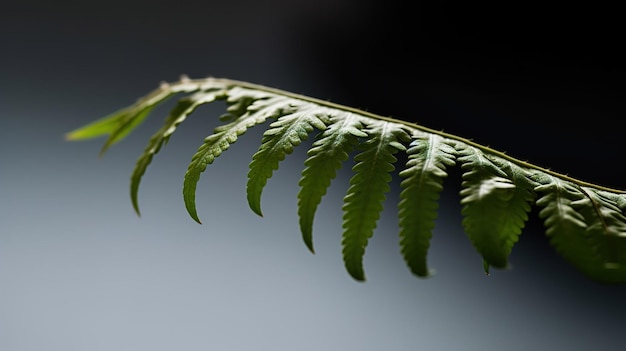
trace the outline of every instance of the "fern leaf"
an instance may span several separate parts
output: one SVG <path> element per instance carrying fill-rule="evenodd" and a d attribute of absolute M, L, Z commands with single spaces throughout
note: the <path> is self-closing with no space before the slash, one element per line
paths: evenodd
<path fill-rule="evenodd" d="M 125 108 L 99 119 L 71 132 L 66 133 L 65 138 L 69 141 L 89 139 L 111 134 L 118 126 L 123 119 L 128 115 L 131 108 Z"/>
<path fill-rule="evenodd" d="M 541 174 L 540 183 L 535 189 L 541 195 L 536 204 L 542 208 L 539 215 L 544 221 L 548 238 L 559 254 L 579 270 L 597 280 L 607 283 L 626 283 L 626 219 L 624 215 L 625 209 L 623 196 L 598 191 L 594 189 L 580 187 L 570 182 L 552 176 Z"/>
<path fill-rule="evenodd" d="M 474 245 L 483 257 L 486 273 L 489 273 L 488 267 L 504 268 L 508 266 L 508 257 L 514 245 L 518 240 L 525 223 L 528 219 L 528 213 L 534 200 L 533 184 L 528 177 L 529 173 L 524 169 L 505 161 L 485 155 L 482 151 L 472 147 L 463 148 L 463 154 L 459 159 L 464 170 L 461 194 L 462 213 L 464 216 L 463 225 L 468 236 Z"/>
<path fill-rule="evenodd" d="M 293 113 L 279 117 L 277 121 L 271 124 L 269 129 L 263 134 L 262 144 L 257 152 L 253 156 L 249 168 L 247 188 L 248 203 L 253 212 L 262 216 L 261 205 L 261 195 L 264 187 L 267 181 L 272 175 L 274 170 L 278 169 L 280 161 L 284 160 L 285 156 L 292 153 L 294 147 L 299 145 L 316 128 L 323 131 L 326 127 L 324 120 L 328 118 L 322 113 L 317 113 L 318 107 L 307 104 L 298 108 L 298 112 Z"/>
<path fill-rule="evenodd" d="M 330 124 L 324 132 L 320 134 L 308 152 L 308 157 L 305 162 L 305 168 L 302 172 L 302 176 L 299 182 L 301 188 L 298 195 L 298 212 L 303 240 L 310 251 L 314 252 L 312 236 L 313 232 L 313 223 L 316 210 L 322 198 L 326 193 L 332 179 L 336 178 L 336 172 L 348 158 L 358 142 L 357 138 L 363 138 L 368 136 L 365 132 L 361 131 L 364 127 L 360 117 L 351 113 L 341 113 L 330 117 Z"/>
<path fill-rule="evenodd" d="M 353 168 L 355 174 L 350 181 L 350 186 L 344 199 L 343 233 L 342 239 L 344 263 L 350 275 L 355 279 L 361 281 L 365 280 L 362 261 L 368 241 L 372 235 L 383 208 L 382 204 L 385 199 L 385 193 L 389 191 L 389 183 L 392 178 L 390 172 L 395 169 L 394 164 L 398 159 L 393 155 L 406 149 L 402 143 L 411 139 L 400 125 L 387 122 L 373 122 L 364 130 L 368 135 L 368 139 L 356 146 L 361 152 L 354 157 L 356 164 Z"/>
<path fill-rule="evenodd" d="M 156 106 L 164 102 L 172 96 L 182 93 L 187 93 L 196 91 L 211 90 L 222 88 L 224 82 L 217 80 L 191 80 L 186 76 L 183 75 L 178 82 L 170 83 L 162 82 L 159 87 L 142 98 L 132 105 L 122 109 L 117 112 L 74 130 L 66 134 L 66 139 L 72 141 L 82 140 L 109 135 L 100 152 L 101 156 L 113 145 L 122 140 L 144 121 Z"/>
<path fill-rule="evenodd" d="M 137 214 L 139 214 L 138 196 L 138 192 L 141 180 L 154 155 L 158 153 L 162 146 L 167 143 L 172 134 L 174 133 L 178 125 L 182 123 L 186 118 L 190 114 L 201 105 L 213 102 L 219 97 L 219 91 L 210 90 L 196 93 L 189 97 L 180 100 L 171 112 L 162 128 L 153 135 L 143 153 L 137 161 L 136 166 L 131 176 L 131 183 L 130 188 L 132 204 Z"/>
<path fill-rule="evenodd" d="M 108 135 L 108 137 L 100 151 L 101 156 L 113 145 L 125 138 L 128 134 L 143 122 L 156 105 L 142 103 L 136 106 L 122 110 L 117 113 L 78 130 L 68 133 L 67 138 L 73 140 L 77 140 L 99 136 Z M 163 102 L 168 96 L 162 95 L 156 103 Z"/>
<path fill-rule="evenodd" d="M 234 121 L 216 128 L 211 136 L 206 138 L 192 158 L 184 178 L 183 187 L 183 197 L 187 211 L 196 222 L 201 223 L 197 213 L 196 204 L 196 194 L 197 184 L 201 175 L 205 170 L 208 164 L 210 164 L 236 141 L 240 135 L 244 134 L 248 128 L 264 123 L 267 119 L 275 118 L 286 111 L 292 111 L 289 102 L 285 97 L 262 94 L 253 90 L 236 88 L 229 91 L 227 102 L 229 106 L 227 115 L 220 118 L 225 121 L 234 119 Z"/>
<path fill-rule="evenodd" d="M 420 277 L 426 277 L 432 273 L 428 268 L 426 259 L 432 233 L 437 215 L 438 203 L 440 193 L 443 188 L 443 180 L 447 176 L 446 167 L 454 166 L 457 152 L 449 140 L 433 134 L 417 133 L 407 152 L 409 158 L 405 169 L 398 174 L 405 179 L 401 183 L 402 190 L 399 203 L 400 243 L 402 254 L 411 272 Z"/>
<path fill-rule="evenodd" d="M 544 221 L 547 236 L 557 252 L 589 278 L 606 283 L 626 283 L 626 192 L 589 183 L 542 168 L 463 138 L 407 122 L 381 116 L 338 104 L 246 82 L 213 78 L 194 80 L 184 77 L 178 82 L 165 84 L 130 106 L 66 134 L 67 140 L 83 140 L 108 135 L 101 153 L 124 138 L 147 118 L 154 108 L 172 96 L 181 93 L 192 94 L 181 99 L 166 119 L 164 124 L 151 138 L 138 160 L 131 177 L 131 201 L 138 214 L 137 196 L 140 181 L 152 160 L 182 122 L 201 105 L 219 100 L 227 102 L 226 112 L 218 118 L 223 122 L 204 141 L 192 157 L 183 181 L 183 197 L 188 214 L 199 223 L 196 205 L 196 190 L 201 174 L 249 128 L 273 120 L 263 135 L 260 146 L 248 166 L 247 198 L 250 209 L 261 216 L 261 196 L 265 186 L 283 159 L 315 130 L 319 130 L 306 159 L 299 183 L 298 214 L 303 243 L 313 252 L 313 224 L 316 210 L 338 170 L 353 151 L 357 151 L 353 172 L 343 205 L 342 253 L 346 270 L 356 280 L 364 280 L 363 259 L 367 245 L 375 230 L 395 167 L 397 152 L 405 152 L 409 160 L 399 173 L 402 189 L 398 206 L 400 251 L 412 273 L 419 277 L 428 276 L 427 254 L 437 213 L 439 197 L 448 168 L 459 164 L 463 172 L 461 198 L 464 230 L 483 259 L 485 272 L 491 267 L 504 268 L 508 266 L 508 258 L 522 231 L 533 203 L 540 208 L 539 215 Z"/>

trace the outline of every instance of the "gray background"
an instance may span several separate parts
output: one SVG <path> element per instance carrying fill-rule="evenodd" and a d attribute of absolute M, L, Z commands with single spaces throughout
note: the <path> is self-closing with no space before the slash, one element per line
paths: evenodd
<path fill-rule="evenodd" d="M 393 1 L 275 1 L 263 2 L 122 2 L 90 3 L 54 2 L 2 4 L 0 23 L 0 351 L 63 350 L 461 350 L 618 350 L 623 343 L 626 312 L 625 287 L 605 287 L 590 281 L 557 256 L 546 240 L 535 209 L 511 257 L 512 269 L 484 276 L 480 259 L 463 233 L 458 202 L 459 172 L 453 168 L 444 191 L 429 260 L 437 275 L 426 280 L 411 276 L 398 253 L 396 211 L 399 185 L 395 179 L 383 214 L 365 255 L 366 283 L 357 283 L 346 274 L 340 255 L 341 201 L 350 175 L 348 162 L 320 206 L 314 229 L 316 255 L 309 254 L 299 235 L 295 205 L 305 146 L 286 159 L 267 186 L 263 199 L 264 218 L 255 217 L 244 202 L 247 165 L 260 140 L 262 126 L 248 132 L 207 170 L 198 187 L 198 210 L 204 225 L 195 224 L 185 212 L 181 194 L 182 178 L 191 155 L 216 124 L 222 105 L 203 107 L 184 123 L 149 168 L 140 190 L 141 218 L 134 215 L 128 197 L 128 180 L 136 159 L 168 110 L 166 105 L 132 135 L 99 160 L 100 140 L 75 143 L 65 142 L 64 133 L 129 104 L 158 85 L 186 74 L 194 78 L 210 75 L 245 80 L 322 98 L 456 133 L 530 161 L 595 183 L 624 188 L 622 137 L 624 62 L 617 48 L 623 28 L 618 9 L 591 7 L 461 5 L 443 1 L 431 6 L 417 2 L 409 8 Z"/>

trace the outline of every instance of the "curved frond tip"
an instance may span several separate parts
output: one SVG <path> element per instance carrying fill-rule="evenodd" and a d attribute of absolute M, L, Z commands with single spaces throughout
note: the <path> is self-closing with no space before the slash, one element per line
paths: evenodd
<path fill-rule="evenodd" d="M 464 228 L 468 237 L 482 258 L 484 269 L 509 267 L 508 258 L 515 244 L 519 240 L 532 207 L 537 206 L 551 243 L 560 255 L 588 277 L 601 283 L 626 284 L 626 192 L 602 187 L 547 170 L 460 137 L 407 122 L 384 117 L 326 101 L 246 82 L 214 78 L 192 80 L 183 76 L 179 82 L 166 83 L 128 107 L 66 134 L 67 140 L 83 140 L 106 136 L 102 152 L 126 137 L 146 119 L 155 107 L 177 94 L 187 94 L 179 99 L 162 126 L 151 138 L 138 160 L 131 177 L 130 196 L 134 208 L 139 214 L 138 195 L 140 182 L 153 158 L 168 141 L 176 130 L 199 106 L 221 100 L 227 103 L 226 112 L 219 118 L 222 123 L 208 135 L 192 157 L 183 181 L 183 199 L 189 215 L 200 224 L 196 206 L 196 188 L 202 173 L 248 129 L 268 122 L 261 144 L 249 163 L 247 198 L 251 211 L 262 216 L 261 199 L 264 187 L 285 158 L 306 139 L 315 134 L 299 181 L 298 212 L 301 235 L 306 246 L 314 253 L 312 233 L 316 210 L 340 167 L 355 153 L 352 179 L 344 198 L 343 213 L 342 253 L 346 270 L 356 280 L 365 280 L 363 260 L 369 240 L 374 233 L 393 174 L 401 177 L 400 201 L 398 205 L 399 249 L 410 271 L 418 277 L 429 277 L 432 271 L 426 261 L 438 208 L 439 195 L 449 168 L 459 165 L 462 171 L 461 202 Z M 407 163 L 398 165 L 397 153 L 406 154 Z"/>

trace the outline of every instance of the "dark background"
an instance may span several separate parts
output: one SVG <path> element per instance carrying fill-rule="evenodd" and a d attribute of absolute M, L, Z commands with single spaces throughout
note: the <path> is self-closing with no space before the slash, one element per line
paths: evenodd
<path fill-rule="evenodd" d="M 618 6 L 532 2 L 517 6 L 504 5 L 500 2 L 421 2 L 411 9 L 392 1 L 378 6 L 362 6 L 364 13 L 349 23 L 338 21 L 329 25 L 310 28 L 300 49 L 303 57 L 311 57 L 319 73 L 332 77 L 340 98 L 350 104 L 467 137 L 560 171 L 618 187 L 624 182 L 604 165 L 616 156 L 624 107 L 623 103 L 624 55 L 620 47 L 624 27 Z"/>
<path fill-rule="evenodd" d="M 527 2 L 503 6 L 501 2 L 293 1 L 191 1 L 24 2 L 0 5 L 0 332 L 0 350 L 170 350 L 174 349 L 369 350 L 436 350 L 621 349 L 626 318 L 623 287 L 605 287 L 590 281 L 561 260 L 548 244 L 535 210 L 511 256 L 513 268 L 484 277 L 480 259 L 462 233 L 458 192 L 460 173 L 452 168 L 441 201 L 441 210 L 429 258 L 438 275 L 426 281 L 410 276 L 398 252 L 396 214 L 398 187 L 395 183 L 365 259 L 367 283 L 356 283 L 346 274 L 340 257 L 341 199 L 350 175 L 348 164 L 321 205 L 316 222 L 316 255 L 309 255 L 299 237 L 295 212 L 297 185 L 305 149 L 286 159 L 264 192 L 264 218 L 256 218 L 245 205 L 245 174 L 263 128 L 250 131 L 208 170 L 199 184 L 198 209 L 205 225 L 197 226 L 183 210 L 180 187 L 188 159 L 217 122 L 220 106 L 201 109 L 184 124 L 147 171 L 140 194 L 142 218 L 135 217 L 128 200 L 128 178 L 137 157 L 166 112 L 166 108 L 99 160 L 100 141 L 69 143 L 62 139 L 66 132 L 127 105 L 165 81 L 176 80 L 182 73 L 197 78 L 211 75 L 249 81 L 337 102 L 466 137 L 536 164 L 601 185 L 624 188 L 621 146 L 624 68 L 622 4 Z"/>

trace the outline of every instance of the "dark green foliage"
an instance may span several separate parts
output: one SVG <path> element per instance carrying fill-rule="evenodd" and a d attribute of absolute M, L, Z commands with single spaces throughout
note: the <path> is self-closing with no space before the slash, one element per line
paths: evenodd
<path fill-rule="evenodd" d="M 410 147 L 407 151 L 409 158 L 405 169 L 398 174 L 405 179 L 401 183 L 402 190 L 399 206 L 400 242 L 402 254 L 411 271 L 417 276 L 426 277 L 431 274 L 427 264 L 427 255 L 439 205 L 439 195 L 443 188 L 443 181 L 447 176 L 446 167 L 454 166 L 457 152 L 449 140 L 435 134 L 416 133 Z"/>
<path fill-rule="evenodd" d="M 464 229 L 474 245 L 484 258 L 486 270 L 491 266 L 498 268 L 506 268 L 508 264 L 508 257 L 522 230 L 528 217 L 534 197 L 533 189 L 534 185 L 527 177 L 528 171 L 515 165 L 508 161 L 486 154 L 471 146 L 463 146 L 459 160 L 464 171 L 462 184 L 461 199 Z"/>
<path fill-rule="evenodd" d="M 344 262 L 347 269 L 351 276 L 358 280 L 364 280 L 365 276 L 362 265 L 362 261 L 369 238 L 372 236 L 381 212 L 385 198 L 385 193 L 389 191 L 389 183 L 392 178 L 389 173 L 395 169 L 394 165 L 397 159 L 393 154 L 406 150 L 402 142 L 407 142 L 411 139 L 401 125 L 382 121 L 372 121 L 365 130 L 367 137 L 358 147 L 360 152 L 353 158 L 356 164 L 352 169 L 355 173 L 350 180 L 350 186 L 344 199 L 343 234 L 342 239 Z"/>
<path fill-rule="evenodd" d="M 626 221 L 624 214 L 626 209 L 624 196 L 577 185 L 550 175 L 541 174 L 537 175 L 540 185 L 535 190 L 541 195 L 536 204 L 542 208 L 539 215 L 545 221 L 546 233 L 552 244 L 561 255 L 581 271 L 589 276 L 604 282 L 617 283 L 623 283 L 626 275 Z"/>
<path fill-rule="evenodd" d="M 584 182 L 541 168 L 462 138 L 403 121 L 387 118 L 333 103 L 245 82 L 213 78 L 194 80 L 185 78 L 171 84 L 162 84 L 160 88 L 123 110 L 68 133 L 68 140 L 81 140 L 107 135 L 102 152 L 125 137 L 149 115 L 153 108 L 175 94 L 187 93 L 171 111 L 162 128 L 151 137 L 131 176 L 131 198 L 135 210 L 139 212 L 137 197 L 140 181 L 154 156 L 168 141 L 178 126 L 199 106 L 218 100 L 227 102 L 227 112 L 219 117 L 223 123 L 206 138 L 192 158 L 183 181 L 183 197 L 190 216 L 199 223 L 195 195 L 198 181 L 205 169 L 249 128 L 271 121 L 249 166 L 247 196 L 250 209 L 261 216 L 261 198 L 264 187 L 285 157 L 312 134 L 316 134 L 299 183 L 298 212 L 303 241 L 313 253 L 313 225 L 316 210 L 340 167 L 356 152 L 350 185 L 344 198 L 342 243 L 345 267 L 354 280 L 364 280 L 363 259 L 368 242 L 374 233 L 397 161 L 395 154 L 405 152 L 409 160 L 397 171 L 402 180 L 399 206 L 399 248 L 411 272 L 419 277 L 430 276 L 427 255 L 437 214 L 439 197 L 448 168 L 459 164 L 462 170 L 461 200 L 464 230 L 483 260 L 484 269 L 507 267 L 509 255 L 520 236 L 533 205 L 540 207 L 539 215 L 544 221 L 547 235 L 558 253 L 590 278 L 605 283 L 626 283 L 626 196 L 624 192 Z"/>
<path fill-rule="evenodd" d="M 353 114 L 349 114 L 343 118 L 338 120 L 330 117 L 330 124 L 326 130 L 320 134 L 308 152 L 308 156 L 299 184 L 301 188 L 298 197 L 298 212 L 300 219 L 300 226 L 304 242 L 310 250 L 314 252 L 312 236 L 314 218 L 317 207 L 321 201 L 337 171 L 348 158 L 350 153 L 354 150 L 359 138 L 364 138 L 369 135 L 362 131 L 363 125 L 359 117 Z"/>
<path fill-rule="evenodd" d="M 269 129 L 264 133 L 261 145 L 259 149 L 253 156 L 248 175 L 247 191 L 250 208 L 259 215 L 262 215 L 261 208 L 261 193 L 267 181 L 272 175 L 273 171 L 278 169 L 280 160 L 281 162 L 287 154 L 291 154 L 295 146 L 298 146 L 316 128 L 320 130 L 325 130 L 326 126 L 322 119 L 327 117 L 323 114 L 311 113 L 311 106 L 303 107 L 296 112 L 279 117 L 277 121 L 271 124 Z"/>

